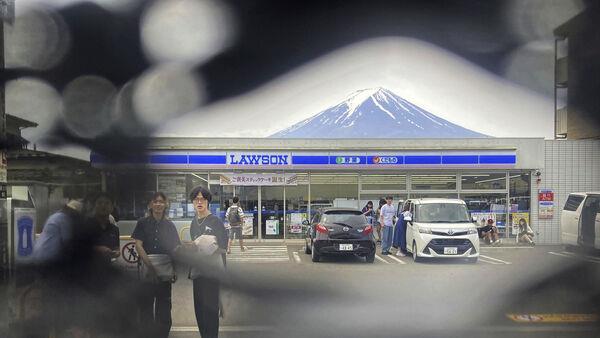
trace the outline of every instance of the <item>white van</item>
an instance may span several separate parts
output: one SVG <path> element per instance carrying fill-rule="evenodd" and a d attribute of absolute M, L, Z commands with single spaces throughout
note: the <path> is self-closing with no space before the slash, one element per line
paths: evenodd
<path fill-rule="evenodd" d="M 578 246 L 590 248 L 600 249 L 600 192 L 589 192 L 587 193 L 573 193 L 569 195 L 561 214 L 561 231 L 562 243 L 567 246 Z"/>
<path fill-rule="evenodd" d="M 406 236 L 407 250 L 412 253 L 413 258 L 416 262 L 422 258 L 465 258 L 471 262 L 476 262 L 479 256 L 479 236 L 475 225 L 470 218 L 467 207 L 464 201 L 459 199 L 449 199 L 423 198 L 423 199 L 406 200 L 404 207 L 408 206 L 412 217 L 408 217 Z"/>

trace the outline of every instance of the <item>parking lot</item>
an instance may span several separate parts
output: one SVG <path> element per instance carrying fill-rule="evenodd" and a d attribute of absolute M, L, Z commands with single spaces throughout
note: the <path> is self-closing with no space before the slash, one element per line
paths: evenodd
<path fill-rule="evenodd" d="M 232 276 L 232 286 L 222 294 L 226 317 L 220 322 L 223 337 L 252 336 L 280 336 L 284 331 L 287 336 L 342 336 L 359 337 L 368 334 L 385 337 L 402 327 L 402 332 L 427 336 L 479 335 L 483 329 L 489 336 L 516 335 L 541 336 L 552 328 L 556 337 L 593 336 L 597 333 L 595 324 L 585 321 L 574 323 L 564 315 L 574 313 L 582 315 L 595 312 L 594 305 L 574 302 L 581 289 L 565 290 L 563 275 L 573 276 L 571 269 L 584 269 L 576 273 L 584 278 L 587 273 L 597 277 L 600 270 L 600 256 L 565 251 L 561 246 L 524 247 L 520 246 L 482 247 L 479 261 L 474 264 L 462 260 L 440 259 L 414 263 L 412 258 L 378 254 L 374 263 L 367 263 L 360 257 L 326 257 L 319 263 L 312 262 L 309 255 L 305 254 L 303 245 L 299 242 L 290 244 L 250 244 L 244 253 L 236 247 L 228 258 L 228 267 Z M 182 277 L 174 287 L 172 337 L 197 337 L 191 297 L 191 283 Z M 538 314 L 553 314 L 557 316 L 550 322 L 535 323 Z M 549 281 L 558 283 L 547 290 L 540 286 Z M 532 289 L 539 290 L 539 295 L 529 297 Z M 357 326 L 348 324 L 356 320 L 363 324 Z M 528 318 L 520 323 L 514 318 Z"/>

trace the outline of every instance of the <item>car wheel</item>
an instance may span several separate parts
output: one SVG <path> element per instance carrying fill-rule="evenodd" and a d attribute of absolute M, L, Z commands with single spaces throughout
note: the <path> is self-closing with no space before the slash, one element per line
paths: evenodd
<path fill-rule="evenodd" d="M 416 242 L 413 242 L 412 249 L 412 254 L 414 262 L 417 262 L 421 260 L 418 256 L 417 253 L 417 247 Z"/>
<path fill-rule="evenodd" d="M 311 254 L 311 249 L 307 242 L 306 241 L 305 239 L 305 254 Z"/>
<path fill-rule="evenodd" d="M 374 263 L 375 257 L 375 251 L 373 251 L 373 252 L 369 254 L 366 256 L 365 256 L 367 264 L 368 263 Z"/>
<path fill-rule="evenodd" d="M 473 264 L 477 262 L 478 261 L 478 257 L 469 257 L 471 258 L 467 258 L 468 263 L 472 263 Z"/>
<path fill-rule="evenodd" d="M 314 247 L 314 243 L 311 247 L 311 258 L 313 262 L 319 262 L 320 260 L 320 256 L 317 252 L 317 251 Z"/>

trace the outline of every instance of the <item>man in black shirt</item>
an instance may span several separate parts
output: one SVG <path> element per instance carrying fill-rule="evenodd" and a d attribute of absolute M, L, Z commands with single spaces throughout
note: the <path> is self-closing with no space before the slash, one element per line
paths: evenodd
<path fill-rule="evenodd" d="M 193 275 L 189 276 L 193 279 L 193 291 L 195 314 L 201 337 L 206 338 L 214 338 L 218 337 L 219 323 L 219 301 L 220 283 L 214 272 L 209 271 L 203 274 Z M 216 256 L 221 255 L 224 263 L 226 249 L 227 251 L 228 241 L 224 225 L 220 218 L 214 215 L 210 212 L 209 205 L 212 197 L 209 191 L 202 187 L 196 187 L 191 191 L 190 198 L 195 208 L 196 214 L 190 226 L 190 235 L 193 241 L 202 235 L 215 236 L 218 247 L 218 249 L 212 254 Z"/>
<path fill-rule="evenodd" d="M 148 255 L 165 255 L 172 258 L 181 244 L 175 225 L 165 217 L 165 211 L 167 204 L 167 198 L 162 192 L 156 192 L 152 198 L 150 216 L 140 219 L 137 223 L 132 236 L 135 241 L 136 249 L 142 262 L 147 269 L 147 278 L 142 284 L 143 291 L 139 301 L 141 324 L 147 331 L 143 337 L 168 337 L 172 323 L 171 314 L 171 283 L 176 281 L 176 274 L 169 280 L 160 280 L 158 271 L 151 261 Z"/>

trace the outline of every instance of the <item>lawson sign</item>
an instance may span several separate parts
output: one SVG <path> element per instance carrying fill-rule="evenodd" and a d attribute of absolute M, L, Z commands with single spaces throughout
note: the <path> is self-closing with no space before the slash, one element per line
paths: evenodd
<path fill-rule="evenodd" d="M 250 153 L 241 152 L 237 153 L 227 153 L 227 165 L 236 166 L 289 166 L 292 164 L 291 157 L 291 153 L 272 153 L 268 152 L 262 153 Z"/>

